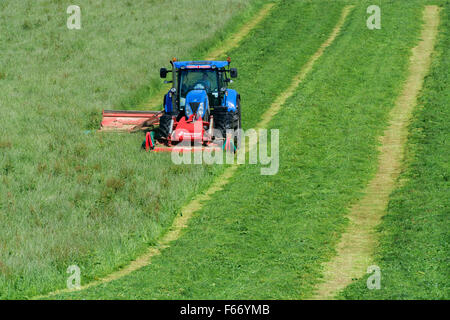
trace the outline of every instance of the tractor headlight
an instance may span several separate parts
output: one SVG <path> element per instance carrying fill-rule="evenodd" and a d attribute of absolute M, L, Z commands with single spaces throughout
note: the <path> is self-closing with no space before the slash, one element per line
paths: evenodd
<path fill-rule="evenodd" d="M 197 115 L 200 117 L 202 117 L 204 110 L 204 103 L 202 103 L 204 102 L 200 103 L 197 111 Z"/>

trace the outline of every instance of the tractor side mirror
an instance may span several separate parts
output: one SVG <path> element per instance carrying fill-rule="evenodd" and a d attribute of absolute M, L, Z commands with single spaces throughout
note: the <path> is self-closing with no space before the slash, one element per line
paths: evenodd
<path fill-rule="evenodd" d="M 233 78 L 237 78 L 238 74 L 237 69 L 235 68 L 230 68 L 230 77 Z"/>
<path fill-rule="evenodd" d="M 167 76 L 168 70 L 165 68 L 161 68 L 160 71 L 160 77 L 162 78 L 166 78 Z"/>

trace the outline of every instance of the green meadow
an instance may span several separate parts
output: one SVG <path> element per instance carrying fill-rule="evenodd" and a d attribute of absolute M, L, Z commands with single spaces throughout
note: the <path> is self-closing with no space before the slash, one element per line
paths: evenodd
<path fill-rule="evenodd" d="M 94 133 L 99 127 L 102 109 L 131 108 L 160 89 L 159 68 L 166 65 L 172 56 L 188 59 L 215 45 L 234 32 L 262 6 L 263 1 L 238 0 L 216 1 L 197 0 L 189 1 L 122 1 L 113 3 L 97 0 L 82 0 L 77 2 L 81 9 L 81 30 L 68 30 L 66 26 L 68 4 L 60 1 L 0 1 L 0 111 L 0 299 L 29 297 L 66 286 L 66 268 L 74 263 L 82 268 L 83 280 L 87 282 L 117 269 L 144 251 L 170 224 L 178 209 L 212 179 L 219 167 L 175 166 L 168 157 L 141 152 L 142 135 L 103 135 Z M 204 19 L 192 19 L 197 16 L 208 17 Z"/>
<path fill-rule="evenodd" d="M 81 0 L 82 30 L 67 30 L 67 3 L 53 0 L 1 1 L 0 7 L 0 299 L 30 298 L 66 287 L 69 265 L 80 266 L 82 286 L 118 270 L 153 246 L 170 227 L 180 208 L 206 189 L 224 170 L 224 165 L 175 165 L 168 154 L 147 153 L 140 150 L 143 134 L 97 134 L 102 109 L 135 109 L 160 93 L 163 84 L 158 72 L 173 56 L 181 60 L 202 59 L 254 16 L 267 2 L 276 3 L 267 17 L 235 48 L 227 52 L 240 75 L 230 86 L 241 94 L 243 129 L 251 129 L 330 35 L 346 5 L 355 4 L 337 37 L 267 127 L 279 130 L 279 171 L 274 175 L 260 175 L 261 165 L 242 164 L 227 184 L 196 212 L 181 235 L 148 265 L 120 279 L 84 290 L 49 297 L 60 299 L 309 299 L 322 278 L 323 265 L 335 255 L 335 246 L 348 225 L 349 207 L 359 200 L 377 168 L 379 138 L 388 124 L 388 116 L 405 82 L 411 50 L 419 40 L 424 4 L 439 4 L 444 8 L 434 60 L 411 125 L 405 162 L 399 185 L 391 196 L 387 213 L 377 231 L 379 242 L 374 258 L 382 273 L 382 290 L 367 290 L 365 277 L 358 279 L 337 296 L 342 299 L 448 299 L 448 207 L 449 33 L 450 6 L 447 0 L 421 0 L 403 1 L 381 0 L 343 1 L 319 0 L 272 1 L 266 0 L 167 0 L 106 2 L 98 0 Z M 367 6 L 376 4 L 382 8 L 382 30 L 367 29 Z"/>
<path fill-rule="evenodd" d="M 79 292 L 55 296 L 64 299 L 292 299 L 310 298 L 321 277 L 323 264 L 334 255 L 334 247 L 347 224 L 346 216 L 349 206 L 361 197 L 363 189 L 376 171 L 378 138 L 386 127 L 388 114 L 402 88 L 408 69 L 408 57 L 418 40 L 423 7 L 416 1 L 407 5 L 399 2 L 381 1 L 384 9 L 382 30 L 372 32 L 365 27 L 364 14 L 369 2 L 362 2 L 355 7 L 336 40 L 316 63 L 313 70 L 270 123 L 268 128 L 280 130 L 280 168 L 278 174 L 271 176 L 260 176 L 260 165 L 242 165 L 229 183 L 197 212 L 183 235 L 160 255 L 153 258 L 151 264 L 118 280 Z M 297 39 L 287 40 L 299 62 L 290 64 L 291 75 L 297 72 L 328 35 L 338 19 L 344 3 L 328 3 L 327 12 L 313 10 L 311 15 L 305 14 L 308 8 L 325 5 L 319 2 L 297 2 L 278 6 L 269 18 L 244 42 L 230 54 L 245 66 L 260 59 L 261 55 L 278 61 L 278 68 L 261 67 L 256 74 L 272 84 L 285 69 L 283 65 L 287 47 L 282 47 L 276 40 L 287 37 L 293 28 L 307 31 L 309 24 L 316 33 L 310 39 L 323 35 L 321 41 L 306 41 L 301 31 Z M 251 89 L 259 92 L 259 96 L 270 96 L 272 101 L 280 91 L 265 91 L 270 85 L 254 88 L 252 80 L 246 81 L 246 73 L 242 72 L 237 87 L 252 98 Z M 243 105 L 246 126 L 251 127 L 262 112 L 263 105 L 250 102 Z M 301 21 L 306 25 L 299 28 L 297 12 L 302 12 Z M 319 26 L 328 21 L 328 27 L 318 31 Z M 284 88 L 289 84 L 289 76 L 284 76 Z M 263 46 L 264 42 L 271 43 L 270 49 Z"/>

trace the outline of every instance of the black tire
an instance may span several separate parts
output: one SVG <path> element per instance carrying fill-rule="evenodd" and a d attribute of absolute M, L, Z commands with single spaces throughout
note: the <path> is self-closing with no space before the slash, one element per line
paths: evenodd
<path fill-rule="evenodd" d="M 220 131 L 221 137 L 221 138 L 225 138 L 226 136 L 226 131 L 227 129 L 231 129 L 233 128 L 231 119 L 233 118 L 231 117 L 230 117 L 229 113 L 225 111 L 219 112 L 216 111 L 213 115 L 214 117 L 214 128 L 219 131 Z"/>
<path fill-rule="evenodd" d="M 159 127 L 156 131 L 156 138 L 162 138 L 166 139 L 168 137 L 170 130 L 170 123 L 172 119 L 172 115 L 164 114 L 160 117 L 160 122 Z"/>

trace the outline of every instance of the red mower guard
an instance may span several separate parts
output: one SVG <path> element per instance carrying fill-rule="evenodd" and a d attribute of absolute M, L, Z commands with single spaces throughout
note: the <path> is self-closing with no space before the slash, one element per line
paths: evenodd
<path fill-rule="evenodd" d="M 139 111 L 117 110 L 103 110 L 102 114 L 102 118 L 100 131 L 107 132 L 129 132 L 141 130 L 147 130 L 159 125 L 159 119 L 162 115 L 162 111 Z"/>
<path fill-rule="evenodd" d="M 211 128 L 212 122 L 212 116 L 210 122 L 206 122 L 201 119 L 194 120 L 192 116 L 187 120 L 183 116 L 178 122 L 173 120 L 172 130 L 166 140 L 159 144 L 154 138 L 152 132 L 147 132 L 145 142 L 145 147 L 146 151 L 161 152 L 195 152 L 219 150 L 221 149 L 217 144 L 212 142 L 211 134 L 205 130 L 205 127 Z"/>

